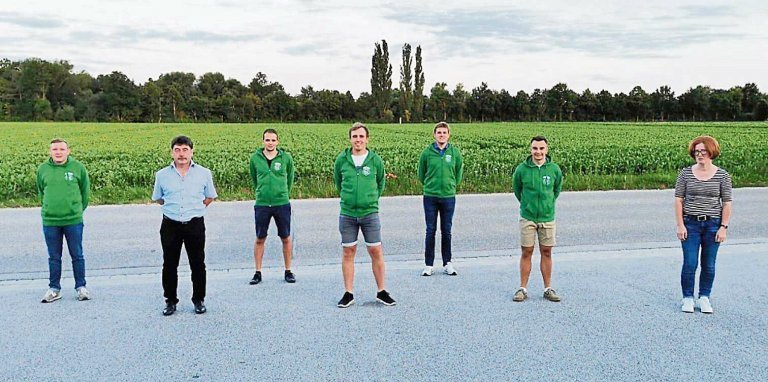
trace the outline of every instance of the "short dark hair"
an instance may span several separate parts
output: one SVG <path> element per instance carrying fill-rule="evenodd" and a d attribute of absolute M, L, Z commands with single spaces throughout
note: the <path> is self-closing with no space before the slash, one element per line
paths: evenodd
<path fill-rule="evenodd" d="M 533 143 L 535 141 L 544 141 L 548 146 L 548 140 L 543 136 L 540 135 L 533 137 L 530 142 L 531 143 Z"/>
<path fill-rule="evenodd" d="M 448 123 L 444 121 L 441 121 L 434 125 L 433 134 L 434 134 L 438 128 L 446 128 L 450 133 L 450 127 Z"/>
<path fill-rule="evenodd" d="M 193 143 L 192 141 L 189 137 L 182 135 L 174 138 L 171 142 L 171 148 L 172 150 L 174 146 L 178 146 L 185 145 L 187 146 L 191 149 L 193 149 Z"/>
<path fill-rule="evenodd" d="M 275 134 L 277 138 L 278 137 L 279 138 L 278 134 L 276 130 L 271 128 L 267 128 L 269 129 L 264 130 L 262 137 L 263 139 L 267 133 Z"/>
<path fill-rule="evenodd" d="M 59 143 L 65 143 L 67 146 L 68 148 L 68 142 L 62 138 L 55 138 L 51 140 L 50 144 Z"/>
<path fill-rule="evenodd" d="M 367 138 L 369 135 L 369 131 L 367 127 L 367 126 L 360 122 L 355 122 L 352 126 L 349 131 L 349 136 L 351 139 L 351 135 L 352 131 L 357 130 L 361 128 L 365 130 Z"/>

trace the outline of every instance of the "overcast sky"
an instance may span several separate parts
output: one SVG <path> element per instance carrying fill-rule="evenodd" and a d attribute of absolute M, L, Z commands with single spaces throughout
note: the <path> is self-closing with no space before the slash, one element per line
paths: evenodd
<path fill-rule="evenodd" d="M 437 82 L 446 82 L 451 90 L 460 82 L 469 90 L 484 81 L 493 89 L 515 91 L 551 87 L 561 81 L 578 91 L 589 88 L 595 91 L 629 92 L 637 84 L 649 92 L 666 83 L 678 94 L 699 83 L 721 89 L 754 81 L 764 93 L 768 87 L 768 0 L 724 1 L 698 1 L 645 0 L 639 1 L 451 0 L 408 2 L 391 1 L 295 0 L 290 1 L 110 0 L 33 0 L 27 1 L 5 1 L 0 11 L 0 57 L 16 60 L 33 57 L 49 60 L 63 59 L 94 76 L 115 71 L 123 72 L 138 83 L 175 70 L 195 73 L 220 72 L 247 85 L 258 71 L 266 73 L 270 81 L 279 81 L 292 95 L 308 84 L 318 89 L 351 90 L 354 95 L 370 90 L 370 64 L 375 42 L 385 39 L 389 44 L 394 86 L 398 86 L 402 44 L 422 47 L 427 92 Z"/>

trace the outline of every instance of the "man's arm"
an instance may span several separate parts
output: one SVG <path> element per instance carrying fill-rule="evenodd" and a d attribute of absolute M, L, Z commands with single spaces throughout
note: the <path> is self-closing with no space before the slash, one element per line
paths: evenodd
<path fill-rule="evenodd" d="M 386 175 L 383 163 L 383 160 L 379 157 L 376 164 L 378 168 L 377 171 L 377 184 L 379 193 L 378 194 L 379 198 L 383 193 L 385 188 L 386 182 Z"/>
<path fill-rule="evenodd" d="M 84 210 L 86 209 L 89 203 L 90 191 L 90 181 L 89 176 L 87 170 L 83 166 L 82 170 L 80 186 L 81 198 L 82 205 Z"/>
<path fill-rule="evenodd" d="M 339 156 L 334 163 L 334 168 L 333 173 L 334 183 L 336 187 L 337 193 L 340 194 L 341 192 L 342 176 L 341 172 L 341 168 L 343 164 L 343 157 Z"/>
<path fill-rule="evenodd" d="M 523 186 L 522 181 L 522 177 L 518 167 L 517 167 L 514 172 L 512 177 L 513 179 L 513 191 L 517 200 L 521 201 Z"/>
<path fill-rule="evenodd" d="M 289 154 L 287 164 L 287 183 L 288 193 L 290 197 L 290 192 L 295 179 L 295 170 L 292 157 Z"/>
<path fill-rule="evenodd" d="M 459 150 L 456 147 L 455 151 L 456 161 L 456 169 L 457 167 L 456 176 L 456 183 L 457 185 L 461 183 L 463 176 L 463 159 Z"/>
<path fill-rule="evenodd" d="M 556 200 L 558 198 L 560 194 L 562 189 L 563 177 L 562 170 L 561 170 L 558 165 L 557 169 L 554 186 L 554 196 Z"/>

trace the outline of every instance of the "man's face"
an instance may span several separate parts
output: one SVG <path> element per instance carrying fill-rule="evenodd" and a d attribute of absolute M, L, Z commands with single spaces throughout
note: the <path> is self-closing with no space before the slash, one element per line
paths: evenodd
<path fill-rule="evenodd" d="M 265 135 L 264 133 L 263 141 L 264 147 L 266 151 L 270 152 L 274 151 L 279 143 L 278 137 L 276 134 L 272 133 L 266 133 Z"/>
<path fill-rule="evenodd" d="M 187 165 L 191 162 L 193 154 L 193 149 L 187 145 L 183 144 L 181 145 L 174 145 L 172 149 L 172 155 L 174 162 L 177 166 L 180 165 Z"/>
<path fill-rule="evenodd" d="M 55 164 L 62 164 L 66 162 L 70 151 L 66 142 L 57 142 L 50 145 L 50 155 Z"/>
<path fill-rule="evenodd" d="M 434 135 L 436 142 L 440 145 L 446 144 L 448 141 L 450 137 L 450 133 L 448 128 L 442 127 L 440 127 L 435 130 Z"/>
<path fill-rule="evenodd" d="M 359 128 L 350 132 L 350 141 L 352 145 L 353 150 L 358 152 L 365 150 L 367 145 L 368 139 L 365 129 Z"/>
<path fill-rule="evenodd" d="M 531 154 L 534 160 L 538 162 L 544 161 L 548 152 L 548 144 L 544 141 L 533 141 L 531 144 Z"/>

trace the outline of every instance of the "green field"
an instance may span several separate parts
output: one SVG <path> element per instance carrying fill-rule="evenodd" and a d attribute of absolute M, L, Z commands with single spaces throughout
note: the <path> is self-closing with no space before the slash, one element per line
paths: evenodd
<path fill-rule="evenodd" d="M 212 169 L 221 200 L 247 200 L 253 198 L 248 171 L 248 161 L 251 153 L 261 145 L 261 134 L 266 127 L 276 128 L 280 134 L 281 146 L 293 154 L 297 170 L 297 181 L 291 196 L 295 198 L 336 197 L 332 181 L 332 166 L 335 156 L 350 143 L 347 138 L 348 124 L 144 124 L 0 123 L 0 207 L 38 206 L 34 183 L 37 166 L 47 159 L 50 139 L 61 136 L 69 141 L 73 156 L 85 164 L 91 176 L 93 204 L 143 203 L 149 201 L 155 172 L 171 162 L 169 143 L 174 136 L 181 134 L 189 135 L 195 143 L 195 162 Z M 452 142 L 461 148 L 465 163 L 465 179 L 460 188 L 461 193 L 509 192 L 513 168 L 527 156 L 529 140 L 533 135 L 542 134 L 550 140 L 550 154 L 565 172 L 564 190 L 652 189 L 673 187 L 678 170 L 694 161 L 687 155 L 687 143 L 700 134 L 712 135 L 720 141 L 723 155 L 714 162 L 732 173 L 735 187 L 768 186 L 768 123 L 498 123 L 452 125 Z M 432 124 L 372 125 L 369 146 L 384 159 L 386 171 L 390 174 L 385 195 L 419 194 L 421 189 L 416 179 L 416 165 L 422 149 L 432 141 Z"/>

